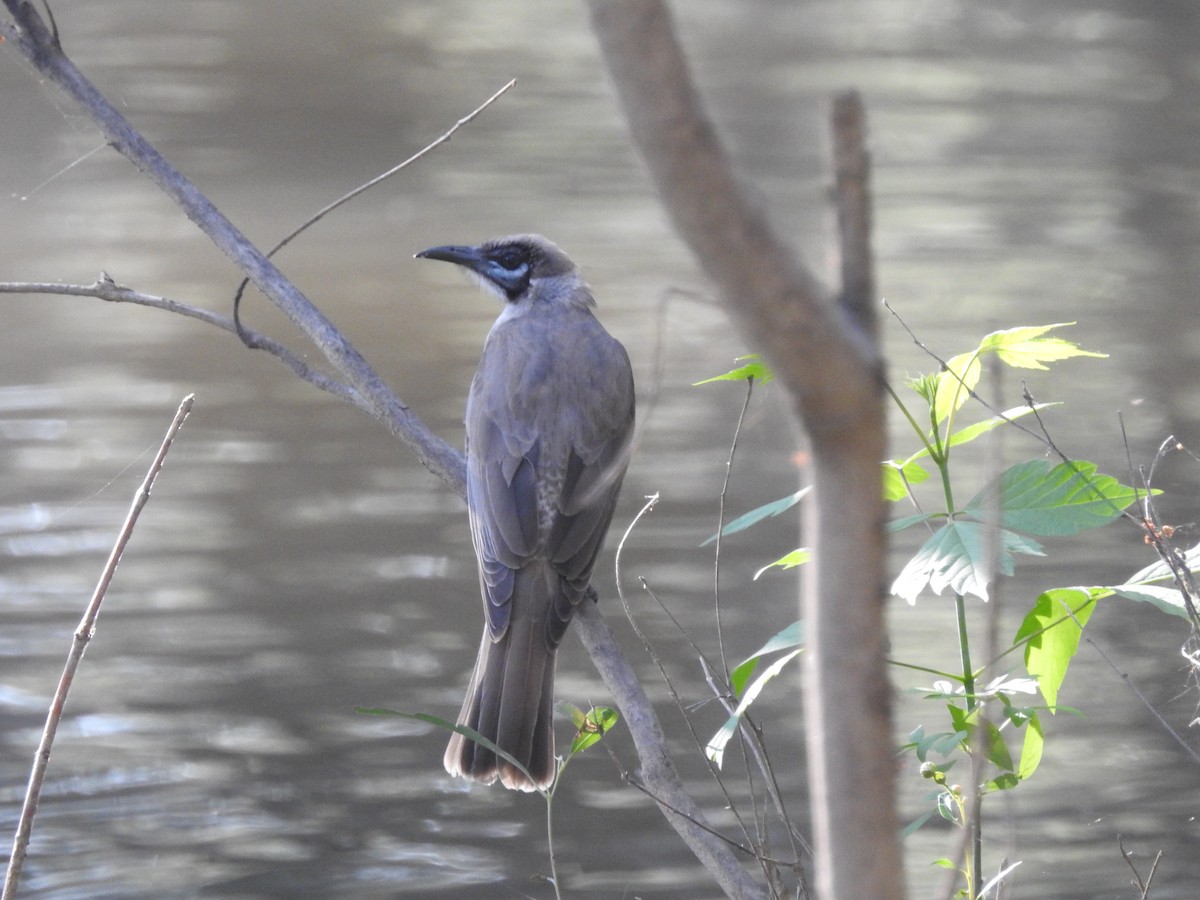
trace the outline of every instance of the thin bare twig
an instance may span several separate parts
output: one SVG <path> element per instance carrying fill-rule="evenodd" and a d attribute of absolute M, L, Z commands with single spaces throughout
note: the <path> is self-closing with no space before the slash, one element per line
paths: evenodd
<path fill-rule="evenodd" d="M 139 292 L 118 284 L 107 273 L 103 273 L 92 285 L 67 284 L 48 282 L 0 282 L 0 293 L 39 294 L 92 297 L 111 302 L 128 303 L 157 309 L 196 319 L 233 334 L 238 333 L 234 321 L 229 317 L 198 307 L 160 296 Z M 358 391 L 314 369 L 282 344 L 263 334 L 251 332 L 258 347 L 276 357 L 299 377 L 317 387 L 370 413 L 372 408 Z"/>
<path fill-rule="evenodd" d="M 1141 892 L 1139 900 L 1147 900 L 1152 881 L 1162 856 L 1161 850 L 1156 854 L 1146 879 L 1143 881 L 1134 863 L 1131 855 L 1124 846 L 1122 836 L 1118 834 L 1118 844 L 1121 855 L 1133 873 L 1134 879 L 1134 884 Z"/>
<path fill-rule="evenodd" d="M 131 506 L 80 623 L 75 632 L 65 666 L 52 700 L 41 740 L 37 749 L 5 879 L 2 900 L 14 900 L 32 832 L 33 823 L 46 773 L 52 746 L 72 682 L 87 647 L 94 635 L 101 604 L 142 510 L 148 501 L 152 487 L 175 437 L 193 407 L 194 395 L 189 395 L 183 399 L 144 479 L 135 493 Z"/>
<path fill-rule="evenodd" d="M 725 466 L 725 470 L 719 498 L 718 521 L 714 553 L 713 568 L 714 613 L 722 677 L 727 684 L 729 678 L 729 668 L 725 650 L 724 639 L 721 617 L 720 571 L 722 540 L 725 523 L 725 508 L 735 455 L 748 408 L 753 395 L 754 377 L 750 375 L 747 379 L 746 394 L 738 417 Z"/>
<path fill-rule="evenodd" d="M 279 270 L 191 181 L 169 163 L 72 62 L 33 4 L 21 0 L 1 0 L 12 19 L 0 17 L 0 37 L 26 58 L 39 74 L 63 90 L 99 128 L 106 141 L 171 198 L 186 214 L 312 342 L 336 370 L 363 398 L 373 416 L 415 453 L 422 465 L 465 497 L 465 460 L 462 454 L 436 435 L 403 403 L 337 328 Z"/>
<path fill-rule="evenodd" d="M 614 566 L 618 597 L 626 617 L 645 650 L 658 670 L 670 696 L 678 709 L 697 749 L 702 749 L 703 744 L 695 730 L 684 703 L 655 648 L 641 629 L 633 614 L 623 587 L 621 566 L 626 543 L 635 528 L 643 517 L 655 508 L 660 496 L 656 493 L 647 497 L 646 502 L 622 535 L 617 547 Z M 730 810 L 742 831 L 745 840 L 749 843 L 753 842 L 743 818 L 723 781 L 706 758 L 706 762 Z M 691 647 L 700 657 L 705 668 L 711 668 L 697 646 L 692 642 Z M 657 601 L 644 579 L 640 579 L 642 587 Z M 677 628 L 683 628 L 671 617 Z"/>
<path fill-rule="evenodd" d="M 517 79 L 513 78 L 473 111 L 459 119 L 453 126 L 438 138 L 397 165 L 352 190 L 323 208 L 290 232 L 265 254 L 267 258 L 271 258 L 298 236 L 325 216 L 344 204 L 403 170 L 443 144 L 449 142 L 457 131 L 471 122 L 516 84 Z M 242 325 L 239 315 L 240 302 L 250 278 L 243 278 L 235 293 L 233 308 L 233 320 L 238 335 L 248 347 L 255 349 L 268 349 L 257 342 L 261 339 Z"/>

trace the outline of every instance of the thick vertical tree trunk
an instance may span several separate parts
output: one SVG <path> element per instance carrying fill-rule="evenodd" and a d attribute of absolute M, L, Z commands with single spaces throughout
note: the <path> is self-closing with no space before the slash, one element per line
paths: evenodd
<path fill-rule="evenodd" d="M 675 227 L 724 296 L 728 310 L 753 347 L 764 350 L 776 375 L 786 386 L 811 439 L 816 499 L 807 515 L 818 553 L 806 577 L 803 608 L 809 650 L 806 671 L 806 734 L 812 790 L 818 889 L 822 898 L 897 900 L 903 896 L 902 862 L 894 806 L 889 690 L 884 665 L 885 542 L 879 465 L 886 451 L 880 366 L 873 322 L 865 154 L 862 150 L 861 109 L 853 96 L 838 101 L 835 129 L 844 284 L 836 303 L 772 230 L 758 203 L 738 181 L 694 90 L 666 8 L 660 0 L 589 0 L 594 28 L 636 144 Z"/>

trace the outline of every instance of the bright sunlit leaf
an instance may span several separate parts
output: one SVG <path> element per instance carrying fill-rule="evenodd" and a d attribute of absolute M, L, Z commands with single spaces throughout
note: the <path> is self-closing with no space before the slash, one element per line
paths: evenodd
<path fill-rule="evenodd" d="M 1017 774 L 1019 780 L 1024 780 L 1030 777 L 1037 768 L 1042 758 L 1044 739 L 1042 727 L 1037 714 L 1033 712 L 1025 728 L 1025 734 Z"/>
<path fill-rule="evenodd" d="M 1041 595 L 1020 626 L 1014 639 L 1014 645 L 1028 638 L 1025 648 L 1025 665 L 1029 674 L 1037 680 L 1040 691 L 1051 711 L 1055 711 L 1058 692 L 1065 677 L 1070 661 L 1076 653 L 1083 628 L 1095 609 L 1097 600 L 1112 593 L 1108 588 L 1075 587 L 1048 590 Z"/>
<path fill-rule="evenodd" d="M 946 369 L 938 373 L 933 408 L 933 422 L 940 423 L 964 404 L 978 383 L 982 370 L 979 352 L 974 351 L 958 355 L 947 361 Z"/>
<path fill-rule="evenodd" d="M 719 769 L 723 763 L 723 756 L 726 746 L 736 731 L 741 717 L 768 682 L 778 674 L 790 661 L 801 653 L 801 648 L 786 654 L 766 668 L 762 673 L 746 690 L 734 712 L 710 740 L 705 749 L 706 755 Z"/>
<path fill-rule="evenodd" d="M 753 580 L 757 581 L 762 574 L 772 568 L 778 567 L 785 570 L 793 568 L 808 562 L 813 557 L 813 551 L 809 548 L 798 548 L 775 561 L 759 569 L 753 576 Z"/>
<path fill-rule="evenodd" d="M 1013 367 L 1031 369 L 1047 369 L 1044 363 L 1077 357 L 1107 358 L 1107 354 L 1083 350 L 1073 342 L 1058 337 L 1041 337 L 1052 329 L 1074 325 L 1074 321 L 1041 326 L 1031 326 L 1017 327 L 991 333 L 982 340 L 979 348 L 981 352 L 995 352 L 1004 363 Z"/>
<path fill-rule="evenodd" d="M 885 499 L 889 501 L 895 501 L 903 499 L 908 495 L 907 485 L 917 484 L 928 479 L 930 473 L 911 458 L 907 461 L 903 462 L 888 460 L 883 463 L 883 494 Z"/>
<path fill-rule="evenodd" d="M 1038 326 L 1025 326 L 993 332 L 984 337 L 976 349 L 956 356 L 947 361 L 945 369 L 925 381 L 910 382 L 931 403 L 934 423 L 939 424 L 964 404 L 977 385 L 982 372 L 982 360 L 993 352 L 1001 362 L 1013 367 L 1031 369 L 1046 369 L 1045 363 L 1076 357 L 1090 357 L 1105 358 L 1105 354 L 1080 349 L 1075 343 L 1056 337 L 1043 337 L 1050 330 L 1074 324 L 1069 322 Z"/>
<path fill-rule="evenodd" d="M 736 361 L 751 360 L 747 364 L 720 375 L 696 382 L 692 386 L 696 386 L 721 381 L 744 381 L 752 378 L 761 383 L 766 383 L 773 379 L 773 375 L 767 366 L 761 360 L 758 353 L 736 358 Z"/>

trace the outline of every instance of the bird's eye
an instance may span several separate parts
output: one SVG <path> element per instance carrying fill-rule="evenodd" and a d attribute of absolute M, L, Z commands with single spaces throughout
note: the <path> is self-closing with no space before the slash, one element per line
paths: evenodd
<path fill-rule="evenodd" d="M 514 247 L 510 247 L 502 250 L 493 258 L 505 269 L 511 271 L 517 270 L 527 262 L 527 256 L 521 249 Z"/>

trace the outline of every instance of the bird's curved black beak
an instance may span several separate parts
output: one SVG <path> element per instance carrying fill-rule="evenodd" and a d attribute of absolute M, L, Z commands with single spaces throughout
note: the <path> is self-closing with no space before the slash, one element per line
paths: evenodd
<path fill-rule="evenodd" d="M 455 245 L 444 245 L 426 249 L 415 254 L 413 258 L 423 258 L 450 262 L 478 272 L 487 263 L 487 259 L 478 247 Z"/>

